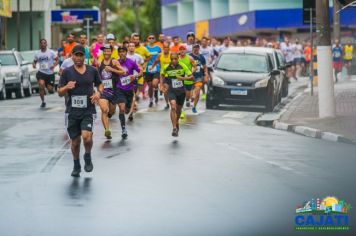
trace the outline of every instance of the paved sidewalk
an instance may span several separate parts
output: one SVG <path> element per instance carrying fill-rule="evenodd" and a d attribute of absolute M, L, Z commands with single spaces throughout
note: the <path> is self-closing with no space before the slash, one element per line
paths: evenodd
<path fill-rule="evenodd" d="M 290 104 L 289 108 L 282 116 L 280 120 L 282 122 L 293 125 L 310 127 L 325 132 L 329 132 L 344 136 L 345 138 L 356 141 L 356 76 L 354 76 L 350 79 L 344 79 L 335 84 L 335 95 L 337 116 L 334 118 L 319 119 L 318 114 L 318 92 L 316 87 L 313 96 L 310 95 L 310 89 L 308 89 L 299 97 Z"/>

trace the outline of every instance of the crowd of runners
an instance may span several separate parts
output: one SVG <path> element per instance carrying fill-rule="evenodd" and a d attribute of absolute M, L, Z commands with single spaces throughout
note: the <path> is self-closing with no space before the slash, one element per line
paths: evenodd
<path fill-rule="evenodd" d="M 287 37 L 280 43 L 263 40 L 257 40 L 253 46 L 250 40 L 233 42 L 228 36 L 221 42 L 214 38 L 203 37 L 199 40 L 196 39 L 194 32 L 187 32 L 184 44 L 179 37 L 171 37 L 160 34 L 157 39 L 152 33 L 142 41 L 139 34 L 134 33 L 129 37 L 125 37 L 123 41 L 119 43 L 114 34 L 99 34 L 90 46 L 85 35 L 80 35 L 78 39 L 72 34 L 62 41 L 62 46 L 56 53 L 47 47 L 47 42 L 44 38 L 40 42 L 40 49 L 35 55 L 33 66 L 39 65 L 39 71 L 37 77 L 40 87 L 41 108 L 45 107 L 45 88 L 53 94 L 54 80 L 54 68 L 58 63 L 60 67 L 60 79 L 58 87 L 58 95 L 65 97 L 66 115 L 66 128 L 71 141 L 71 146 L 74 162 L 72 176 L 79 176 L 81 169 L 79 154 L 82 140 L 85 148 L 84 160 L 85 164 L 84 169 L 88 172 L 92 171 L 91 151 L 93 144 L 93 128 L 97 104 L 101 109 L 101 119 L 104 129 L 104 134 L 107 139 L 112 139 L 112 133 L 110 129 L 110 119 L 118 109 L 123 140 L 128 137 L 126 122 L 132 122 L 140 100 L 149 97 L 148 107 L 152 107 L 159 102 L 159 95 L 164 96 L 165 100 L 165 110 L 170 110 L 170 117 L 172 125 L 172 136 L 177 137 L 179 133 L 179 119 L 184 118 L 183 107 L 189 107 L 193 113 L 197 113 L 197 106 L 200 100 L 205 98 L 206 85 L 209 80 L 209 74 L 219 54 L 231 47 L 238 46 L 252 46 L 271 47 L 282 50 L 287 62 L 291 64 L 289 77 L 295 79 L 307 72 L 307 67 L 311 57 L 311 50 L 309 42 L 301 43 L 296 39 L 292 44 Z M 346 47 L 342 54 L 347 57 L 349 51 Z"/>

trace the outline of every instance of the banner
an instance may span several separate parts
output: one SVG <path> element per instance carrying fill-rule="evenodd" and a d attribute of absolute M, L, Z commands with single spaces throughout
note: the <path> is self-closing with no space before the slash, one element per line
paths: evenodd
<path fill-rule="evenodd" d="M 0 16 L 7 17 L 12 17 L 12 11 L 11 4 L 11 0 L 0 0 Z"/>

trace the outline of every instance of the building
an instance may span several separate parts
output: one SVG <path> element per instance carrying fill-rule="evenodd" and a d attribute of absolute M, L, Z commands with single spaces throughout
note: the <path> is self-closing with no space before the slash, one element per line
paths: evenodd
<path fill-rule="evenodd" d="M 8 49 L 16 48 L 18 50 L 22 51 L 34 49 L 38 49 L 39 45 L 39 40 L 42 38 L 46 38 L 49 46 L 51 43 L 51 11 L 57 8 L 56 1 L 50 0 L 32 0 L 32 13 L 31 15 L 30 0 L 22 1 L 12 0 L 12 17 L 7 19 L 6 24 L 5 48 Z M 17 4 L 19 1 L 19 23 L 18 20 L 18 12 Z M 19 32 L 20 37 L 17 36 Z M 32 27 L 30 26 L 32 21 Z"/>
<path fill-rule="evenodd" d="M 238 36 L 252 37 L 261 36 L 280 36 L 284 33 L 289 34 L 308 34 L 309 26 L 303 24 L 303 18 L 302 0 L 161 0 L 162 20 L 162 26 L 163 32 L 167 35 L 177 35 L 184 39 L 187 31 L 195 31 L 198 38 L 202 36 L 212 36 L 216 37 L 231 36 L 235 37 Z M 356 26 L 356 8 L 349 8 L 341 12 L 341 24 L 347 34 L 354 34 L 353 28 Z M 330 6 L 332 6 L 332 0 L 330 0 Z"/>
<path fill-rule="evenodd" d="M 6 28 L 6 23 L 7 19 L 12 17 L 12 15 L 11 0 L 0 0 L 0 49 L 4 49 L 5 48 Z"/>

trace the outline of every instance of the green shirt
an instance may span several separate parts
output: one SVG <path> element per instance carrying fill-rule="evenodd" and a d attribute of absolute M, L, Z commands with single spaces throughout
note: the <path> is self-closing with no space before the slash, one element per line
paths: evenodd
<path fill-rule="evenodd" d="M 179 62 L 176 67 L 173 67 L 172 64 L 166 65 L 163 69 L 162 74 L 164 75 L 169 86 L 169 90 L 176 91 L 185 91 L 185 87 L 184 86 L 183 81 L 179 81 L 175 78 L 178 76 L 182 76 L 182 77 L 186 76 L 190 76 L 192 73 L 190 69 L 184 64 L 180 62 Z"/>
<path fill-rule="evenodd" d="M 179 57 L 179 63 L 183 63 L 191 72 L 192 70 L 192 66 L 189 55 L 187 53 L 184 58 Z M 184 81 L 184 84 L 187 85 L 191 85 L 195 82 L 191 81 Z"/>

